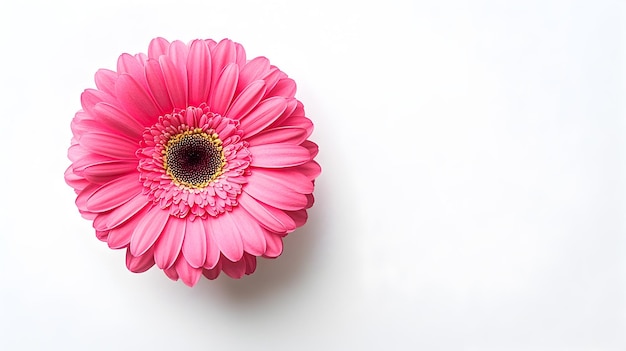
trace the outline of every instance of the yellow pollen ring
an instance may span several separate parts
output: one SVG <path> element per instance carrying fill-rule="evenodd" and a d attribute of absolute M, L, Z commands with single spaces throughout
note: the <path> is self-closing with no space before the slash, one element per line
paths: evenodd
<path fill-rule="evenodd" d="M 175 184 L 181 187 L 193 189 L 203 189 L 218 178 L 223 172 L 223 170 L 226 165 L 226 159 L 223 150 L 222 142 L 217 133 L 213 132 L 210 134 L 205 132 L 200 128 L 196 128 L 175 135 L 170 138 L 162 151 L 161 151 L 163 159 L 163 167 L 167 174 Z M 173 147 L 182 141 L 185 137 L 194 136 L 196 135 L 200 136 L 213 145 L 216 151 L 219 152 L 219 165 L 216 171 L 211 175 L 209 179 L 199 182 L 190 182 L 179 179 L 172 171 L 168 162 L 168 154 L 172 147 Z"/>

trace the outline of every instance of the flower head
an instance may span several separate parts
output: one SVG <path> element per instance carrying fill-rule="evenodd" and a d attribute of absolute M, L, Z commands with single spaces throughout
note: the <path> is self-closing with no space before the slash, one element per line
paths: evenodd
<path fill-rule="evenodd" d="M 305 223 L 308 209 L 313 203 L 314 180 L 322 171 L 314 160 L 318 145 L 308 140 L 314 126 L 305 115 L 302 103 L 295 98 L 296 83 L 262 56 L 247 61 L 243 46 L 228 40 L 195 40 L 188 44 L 158 38 L 149 43 L 148 54 L 120 55 L 116 71 L 101 69 L 95 75 L 96 89 L 87 89 L 81 96 L 82 110 L 77 112 L 72 122 L 73 137 L 68 155 L 72 163 L 65 173 L 65 180 L 77 193 L 76 204 L 81 214 L 92 221 L 97 237 L 114 249 L 126 249 L 126 265 L 132 272 L 143 272 L 156 264 L 169 277 L 193 287 L 202 275 L 214 280 L 222 271 L 235 279 L 254 272 L 258 256 L 273 258 L 281 254 L 283 237 Z"/>

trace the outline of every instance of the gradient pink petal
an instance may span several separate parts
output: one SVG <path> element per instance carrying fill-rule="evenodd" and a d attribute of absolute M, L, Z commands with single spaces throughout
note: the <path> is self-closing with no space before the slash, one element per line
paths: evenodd
<path fill-rule="evenodd" d="M 219 249 L 224 256 L 232 261 L 236 261 L 240 260 L 243 254 L 243 242 L 238 228 L 229 216 L 222 215 L 217 217 L 211 218 L 208 222 L 211 229 L 211 236 Z"/>
<path fill-rule="evenodd" d="M 283 246 L 282 237 L 276 234 L 272 233 L 268 231 L 264 231 L 267 247 L 264 257 L 273 258 L 280 256 L 283 250 Z"/>
<path fill-rule="evenodd" d="M 153 207 L 142 219 L 137 225 L 131 237 L 130 246 L 131 253 L 135 256 L 139 256 L 143 254 L 152 247 L 160 235 L 167 222 L 169 217 L 169 213 L 157 207 Z"/>
<path fill-rule="evenodd" d="M 225 115 L 232 119 L 239 119 L 246 115 L 256 107 L 262 98 L 266 90 L 264 80 L 258 80 L 251 83 L 243 89 L 235 99 L 227 111 Z"/>
<path fill-rule="evenodd" d="M 264 57 L 256 57 L 245 64 L 242 68 L 240 74 L 240 79 L 238 83 L 237 92 L 238 93 L 242 91 L 250 84 L 254 81 L 259 80 L 270 70 L 270 64 L 268 59 Z"/>
<path fill-rule="evenodd" d="M 144 70 L 143 63 L 135 57 L 128 54 L 123 54 L 118 58 L 117 67 L 117 74 L 127 74 L 130 76 L 145 89 L 147 88 L 146 78 L 144 74 Z"/>
<path fill-rule="evenodd" d="M 319 152 L 319 148 L 317 144 L 309 140 L 306 140 L 300 145 L 304 147 L 309 151 L 311 159 L 312 159 L 317 156 L 318 152 Z"/>
<path fill-rule="evenodd" d="M 308 194 L 313 192 L 314 186 L 311 180 L 304 174 L 302 170 L 297 168 L 302 166 L 284 169 L 278 169 L 256 168 L 252 171 L 255 177 L 250 177 L 250 179 L 257 178 L 263 181 L 268 186 L 271 184 L 278 184 L 302 194 Z"/>
<path fill-rule="evenodd" d="M 159 37 L 152 40 L 151 41 L 148 48 L 148 56 L 149 58 L 158 59 L 161 55 L 165 55 L 168 51 L 170 44 L 166 39 Z"/>
<path fill-rule="evenodd" d="M 241 235 L 244 251 L 250 254 L 258 256 L 262 255 L 266 249 L 266 243 L 263 231 L 256 220 L 244 210 L 240 209 L 235 209 L 231 212 L 226 212 L 224 215 L 231 217 L 232 221 L 238 228 Z"/>
<path fill-rule="evenodd" d="M 291 211 L 302 209 L 307 203 L 307 199 L 305 195 L 296 191 L 280 182 L 275 182 L 273 178 L 265 176 L 262 174 L 253 174 L 253 176 L 249 177 L 247 185 L 244 187 L 244 191 L 256 199 L 264 203 L 279 209 L 288 210 L 293 210 Z"/>
<path fill-rule="evenodd" d="M 146 89 L 134 80 L 130 75 L 122 74 L 119 77 L 116 83 L 116 95 L 121 105 L 127 113 L 135 117 L 138 121 L 144 125 L 151 125 L 161 113 L 160 110 Z"/>
<path fill-rule="evenodd" d="M 182 248 L 182 252 L 189 265 L 195 268 L 203 267 L 205 263 L 207 255 L 207 235 L 204 224 L 202 219 L 198 218 L 192 221 L 188 221 L 186 233 Z"/>
<path fill-rule="evenodd" d="M 187 105 L 187 77 L 186 72 L 182 72 L 180 68 L 176 66 L 170 57 L 166 56 L 160 56 L 159 62 L 170 98 L 174 108 L 184 109 Z"/>
<path fill-rule="evenodd" d="M 132 272 L 137 273 L 141 273 L 146 271 L 151 268 L 154 264 L 153 255 L 151 250 L 140 256 L 133 256 L 130 249 L 127 249 L 126 254 L 126 265 L 128 269 Z"/>
<path fill-rule="evenodd" d="M 170 217 L 167 222 L 159 238 L 154 247 L 154 259 L 157 266 L 162 269 L 166 269 L 172 266 L 178 257 L 185 237 L 186 227 L 187 220 L 174 217 Z"/>
<path fill-rule="evenodd" d="M 240 259 L 240 260 L 233 262 L 227 259 L 222 261 L 222 268 L 223 272 L 232 278 L 239 279 L 245 275 L 246 271 L 246 263 L 244 258 Z"/>
<path fill-rule="evenodd" d="M 116 159 L 135 159 L 135 152 L 137 148 L 137 144 L 122 136 L 118 135 L 110 134 L 107 132 L 99 131 L 101 132 L 95 132 L 82 135 L 80 139 L 80 145 L 87 150 L 97 154 L 110 157 Z"/>
<path fill-rule="evenodd" d="M 207 279 L 212 280 L 216 279 L 219 276 L 221 272 L 221 259 L 214 268 L 208 269 L 204 269 L 202 273 Z"/>
<path fill-rule="evenodd" d="M 294 97 L 296 90 L 296 84 L 294 80 L 290 78 L 281 78 L 277 83 L 272 90 L 268 92 L 267 96 L 280 96 L 289 98 Z"/>
<path fill-rule="evenodd" d="M 93 113 L 94 117 L 110 130 L 116 131 L 130 139 L 139 140 L 145 127 L 140 124 L 137 120 L 121 109 L 109 103 L 101 102 L 94 106 Z"/>
<path fill-rule="evenodd" d="M 307 130 L 302 128 L 289 126 L 285 127 L 280 127 L 269 130 L 266 130 L 248 139 L 249 145 L 252 146 L 267 144 L 282 143 L 297 145 L 301 144 L 308 136 Z"/>
<path fill-rule="evenodd" d="M 218 265 L 219 261 L 221 255 L 220 250 L 211 232 L 212 228 L 210 224 L 210 220 L 206 220 L 202 222 L 204 222 L 205 228 L 205 233 L 207 233 L 207 239 L 206 241 L 207 245 L 206 254 L 206 258 L 205 262 L 203 266 L 206 269 L 213 269 Z"/>
<path fill-rule="evenodd" d="M 91 182 L 101 184 L 108 182 L 131 173 L 136 173 L 137 162 L 124 160 L 120 161 L 104 161 L 92 164 L 87 166 L 82 169 L 82 175 Z"/>
<path fill-rule="evenodd" d="M 108 246 L 112 249 L 119 249 L 127 247 L 129 244 L 134 230 L 136 226 L 141 220 L 148 211 L 148 207 L 146 206 L 141 208 L 137 213 L 133 213 L 123 222 L 118 226 L 112 227 L 109 233 L 107 240 Z M 101 217 L 101 215 L 97 217 Z"/>
<path fill-rule="evenodd" d="M 202 274 L 202 268 L 197 268 L 191 267 L 185 259 L 181 256 L 176 262 L 174 266 L 179 277 L 187 286 L 193 287 L 199 280 Z"/>
<path fill-rule="evenodd" d="M 140 193 L 120 206 L 108 212 L 99 214 L 97 218 L 94 222 L 94 228 L 101 230 L 110 230 L 122 224 L 148 206 L 147 197 Z"/>
<path fill-rule="evenodd" d="M 293 168 L 293 170 L 295 170 L 304 175 L 310 180 L 312 181 L 318 177 L 321 173 L 321 167 L 316 161 L 312 160 L 304 164 Z"/>
<path fill-rule="evenodd" d="M 130 200 L 142 191 L 142 187 L 136 174 L 130 174 L 111 181 L 100 187 L 86 200 L 86 209 L 93 212 L 104 212 L 117 207 Z"/>
<path fill-rule="evenodd" d="M 283 144 L 266 144 L 262 145 L 251 146 L 247 149 L 252 153 L 252 160 L 251 165 L 256 167 L 275 168 L 291 167 L 301 165 L 311 160 L 311 154 L 306 148 L 297 145 Z"/>
<path fill-rule="evenodd" d="M 217 44 L 214 48 L 209 47 L 211 50 L 212 72 L 211 76 L 215 78 L 212 79 L 211 92 L 214 90 L 217 85 L 217 81 L 216 77 L 219 77 L 224 68 L 229 64 L 236 62 L 237 49 L 232 41 L 228 39 L 224 39 Z"/>
<path fill-rule="evenodd" d="M 187 69 L 189 100 L 189 104 L 195 106 L 207 101 L 207 98 L 211 81 L 211 68 L 212 68 L 210 52 L 205 42 L 201 40 L 194 40 L 190 46 L 189 53 L 187 59 Z"/>
<path fill-rule="evenodd" d="M 244 192 L 238 198 L 240 205 L 262 225 L 266 228 L 274 232 L 281 233 L 285 233 L 293 231 L 295 228 L 295 222 L 282 211 L 271 206 L 265 205 L 259 202 L 246 193 Z"/>
<path fill-rule="evenodd" d="M 231 63 L 224 68 L 217 80 L 216 85 L 210 96 L 209 105 L 212 111 L 217 114 L 224 115 L 233 98 L 239 74 L 239 66 L 233 63 Z"/>
<path fill-rule="evenodd" d="M 115 94 L 115 84 L 119 73 L 106 69 L 99 69 L 95 75 L 95 81 L 96 87 L 100 90 L 105 92 L 112 96 L 116 95 Z"/>
<path fill-rule="evenodd" d="M 173 106 L 161 66 L 158 60 L 154 59 L 150 59 L 146 62 L 145 69 L 145 74 L 147 79 L 147 83 L 152 96 L 159 109 L 161 114 L 170 112 L 173 110 Z"/>
<path fill-rule="evenodd" d="M 240 119 L 241 127 L 244 131 L 246 138 L 251 137 L 261 131 L 274 122 L 274 120 L 280 116 L 287 107 L 287 101 L 281 97 L 274 97 L 265 100 L 258 104 L 254 110 Z"/>
<path fill-rule="evenodd" d="M 308 218 L 307 210 L 303 209 L 302 210 L 294 211 L 287 211 L 286 214 L 290 216 L 294 221 L 297 227 L 303 226 L 306 222 Z"/>

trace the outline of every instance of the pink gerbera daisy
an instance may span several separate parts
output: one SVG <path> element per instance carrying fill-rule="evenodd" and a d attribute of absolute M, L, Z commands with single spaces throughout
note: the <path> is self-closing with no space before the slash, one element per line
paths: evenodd
<path fill-rule="evenodd" d="M 314 159 L 318 150 L 317 145 L 306 139 L 312 134 L 313 124 L 305 115 L 302 103 L 295 98 L 296 84 L 264 57 L 247 60 L 242 46 L 229 40 L 195 40 L 188 44 L 158 38 L 149 43 L 148 54 L 120 55 L 116 71 L 101 69 L 95 75 L 96 89 L 87 89 L 81 96 L 82 110 L 77 112 L 72 122 L 73 139 L 68 154 L 72 163 L 65 173 L 65 180 L 77 193 L 76 205 L 83 216 L 93 222 L 97 237 L 114 249 L 126 249 L 126 265 L 131 272 L 144 272 L 155 264 L 170 278 L 192 286 L 197 283 L 201 275 L 214 280 L 222 271 L 235 279 L 255 271 L 257 256 L 273 258 L 281 254 L 283 237 L 305 223 L 308 209 L 313 203 L 314 180 L 322 171 Z"/>

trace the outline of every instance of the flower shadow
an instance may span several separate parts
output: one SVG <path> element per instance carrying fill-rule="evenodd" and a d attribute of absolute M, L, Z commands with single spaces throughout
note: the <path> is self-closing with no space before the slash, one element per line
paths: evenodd
<path fill-rule="evenodd" d="M 284 240 L 284 253 L 276 259 L 257 258 L 257 270 L 252 275 L 236 280 L 223 275 L 214 282 L 206 282 L 216 284 L 217 289 L 228 299 L 236 303 L 254 303 L 254 301 L 263 300 L 268 296 L 272 296 L 280 290 L 285 290 L 302 279 L 306 279 L 307 264 L 314 253 L 320 230 L 319 220 L 312 219 L 304 226 L 288 236 Z"/>
<path fill-rule="evenodd" d="M 232 279 L 223 273 L 215 281 L 201 280 L 194 290 L 197 290 L 200 295 L 218 295 L 225 303 L 242 304 L 253 304 L 270 299 L 281 292 L 294 287 L 307 278 L 306 272 L 314 268 L 309 264 L 316 251 L 324 233 L 323 216 L 318 210 L 326 192 L 323 186 L 323 182 L 316 182 L 316 205 L 309 210 L 309 218 L 306 224 L 283 239 L 284 246 L 282 255 L 275 259 L 257 258 L 257 268 L 253 274 L 239 279 Z"/>

